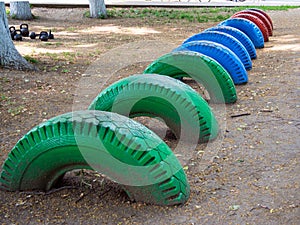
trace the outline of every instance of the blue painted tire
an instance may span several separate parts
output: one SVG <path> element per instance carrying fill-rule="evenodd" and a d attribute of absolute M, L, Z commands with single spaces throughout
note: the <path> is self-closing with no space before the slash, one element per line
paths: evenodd
<path fill-rule="evenodd" d="M 248 82 L 248 77 L 247 72 L 240 59 L 228 48 L 220 44 L 214 42 L 208 41 L 194 41 L 182 45 L 172 51 L 194 51 L 208 56 L 219 62 L 230 75 L 235 85 L 236 84 L 243 84 Z"/>
<path fill-rule="evenodd" d="M 246 70 L 251 70 L 252 68 L 252 64 L 251 59 L 247 51 L 240 41 L 228 34 L 216 31 L 204 31 L 204 32 L 193 35 L 183 42 L 183 44 L 193 41 L 197 41 L 204 40 L 215 42 L 224 45 L 236 54 L 242 62 Z"/>
<path fill-rule="evenodd" d="M 203 85 L 209 94 L 211 102 L 216 103 L 233 103 L 237 101 L 237 96 L 235 86 L 228 72 L 215 60 L 205 55 L 196 52 L 190 51 L 180 51 L 169 53 L 162 56 L 153 62 L 145 69 L 144 74 L 157 74 L 169 76 L 174 78 L 183 77 L 190 77 Z"/>
<path fill-rule="evenodd" d="M 257 25 L 249 20 L 242 18 L 230 18 L 232 19 L 228 19 L 220 23 L 219 25 L 222 25 L 234 27 L 240 30 L 246 34 L 254 44 L 255 48 L 264 48 L 264 37 L 261 31 Z"/>
<path fill-rule="evenodd" d="M 204 32 L 209 31 L 217 31 L 229 34 L 230 35 L 231 35 L 240 41 L 244 46 L 246 48 L 251 59 L 256 59 L 257 57 L 256 51 L 255 47 L 253 43 L 250 39 L 245 33 L 238 29 L 233 27 L 227 26 L 214 26 L 216 27 L 212 27 L 205 30 Z"/>

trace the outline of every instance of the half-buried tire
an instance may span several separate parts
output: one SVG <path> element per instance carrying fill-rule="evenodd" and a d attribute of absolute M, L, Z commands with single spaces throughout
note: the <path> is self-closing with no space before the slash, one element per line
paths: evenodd
<path fill-rule="evenodd" d="M 174 51 L 192 51 L 200 53 L 208 56 L 212 58 L 216 61 L 228 72 L 232 79 L 235 85 L 236 84 L 243 84 L 248 82 L 248 75 L 246 70 L 243 64 L 239 58 L 228 48 L 223 45 L 219 44 L 215 42 L 207 41 L 193 41 L 184 44 L 175 49 Z"/>
<path fill-rule="evenodd" d="M 179 162 L 167 145 L 154 133 L 142 125 L 126 117 L 109 112 L 91 111 L 78 111 L 80 112 L 69 113 L 53 118 L 35 127 L 22 138 L 18 142 L 9 154 L 3 165 L 0 177 L 0 188 L 9 191 L 36 190 L 48 190 L 68 171 L 76 169 L 93 169 L 104 174 L 117 183 L 121 184 L 132 200 L 140 201 L 152 204 L 165 205 L 183 204 L 187 201 L 190 191 L 186 176 Z"/>
<path fill-rule="evenodd" d="M 252 68 L 252 64 L 251 59 L 247 51 L 240 41 L 234 37 L 228 34 L 217 31 L 206 31 L 199 33 L 192 36 L 183 42 L 183 44 L 193 41 L 197 41 L 204 40 L 215 42 L 224 45 L 237 55 L 242 62 L 246 70 L 251 70 Z"/>
<path fill-rule="evenodd" d="M 251 59 L 256 59 L 257 57 L 256 50 L 254 45 L 250 39 L 245 33 L 238 29 L 233 27 L 227 26 L 214 26 L 216 27 L 212 27 L 205 30 L 204 32 L 207 31 L 217 31 L 229 34 L 230 35 L 231 35 L 240 41 L 244 46 L 247 50 L 249 55 L 250 55 Z"/>
<path fill-rule="evenodd" d="M 215 103 L 232 103 L 236 102 L 237 98 L 236 90 L 233 82 L 230 76 L 226 70 L 216 61 L 210 57 L 196 52 L 190 51 L 179 51 L 177 52 L 172 52 L 162 56 L 149 65 L 145 70 L 144 73 L 149 74 L 157 74 L 169 76 L 174 78 L 185 77 L 190 77 L 196 81 L 203 85 L 209 94 L 210 98 L 210 102 Z"/>
<path fill-rule="evenodd" d="M 262 13 L 268 20 L 270 23 L 272 27 L 272 31 L 274 28 L 273 23 L 271 17 L 264 11 L 260 9 L 256 8 L 250 8 L 247 10 L 256 11 Z"/>
<path fill-rule="evenodd" d="M 180 81 L 170 77 L 154 74 L 142 74 L 140 75 L 134 75 L 123 79 L 116 82 L 104 90 L 94 99 L 89 108 L 93 110 L 110 111 L 130 117 L 146 116 L 151 117 L 157 117 L 163 119 L 166 124 L 181 141 L 189 143 L 192 142 L 206 142 L 217 137 L 218 133 L 218 124 L 210 108 L 205 100 L 194 90 L 189 86 Z"/>
<path fill-rule="evenodd" d="M 265 42 L 269 41 L 269 34 L 268 30 L 266 26 L 260 18 L 254 15 L 247 13 L 236 13 L 230 18 L 243 18 L 248 20 L 254 23 L 258 26 L 261 31 L 263 35 L 264 39 Z"/>
<path fill-rule="evenodd" d="M 272 36 L 273 34 L 273 29 L 271 24 L 265 15 L 258 11 L 248 10 L 243 10 L 241 11 L 236 13 L 233 15 L 237 15 L 242 13 L 242 14 L 244 13 L 253 15 L 259 18 L 265 25 L 268 31 L 269 36 Z"/>
<path fill-rule="evenodd" d="M 249 20 L 242 18 L 230 18 L 220 23 L 219 25 L 225 26 L 229 26 L 234 27 L 240 30 L 246 34 L 250 39 L 256 48 L 264 48 L 264 37 L 261 31 L 257 25 Z"/>

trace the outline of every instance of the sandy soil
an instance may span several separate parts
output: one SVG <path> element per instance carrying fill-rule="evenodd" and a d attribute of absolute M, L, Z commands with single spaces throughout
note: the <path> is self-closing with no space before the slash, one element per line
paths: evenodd
<path fill-rule="evenodd" d="M 82 174 L 72 171 L 60 186 L 73 186 L 73 188 L 54 191 L 47 194 L 38 192 L 12 193 L 0 191 L 0 224 L 7 224 L 297 224 L 300 219 L 299 172 L 299 136 L 300 120 L 299 116 L 300 40 L 300 9 L 287 11 L 268 12 L 272 18 L 275 27 L 273 36 L 263 49 L 257 50 L 258 58 L 253 61 L 253 68 L 249 73 L 249 84 L 237 87 L 239 102 L 227 106 L 221 117 L 224 125 L 222 137 L 205 150 L 212 149 L 214 157 L 202 167 L 200 156 L 195 153 L 184 166 L 191 186 L 191 195 L 189 201 L 183 206 L 161 207 L 132 202 L 118 186 L 100 176 L 86 171 Z M 96 59 L 111 55 L 118 48 L 122 49 L 130 43 L 144 43 L 152 41 L 165 45 L 159 49 L 153 50 L 138 63 L 127 64 L 105 70 L 114 72 L 104 85 L 107 85 L 117 79 L 136 73 L 141 73 L 151 60 L 178 45 L 189 36 L 217 23 L 190 23 L 182 21 L 173 22 L 133 19 L 121 19 L 93 20 L 82 17 L 83 9 L 46 9 L 38 8 L 33 12 L 41 18 L 29 22 L 31 31 L 36 31 L 52 29 L 56 40 L 44 43 L 37 40 L 26 40 L 15 45 L 23 55 L 29 55 L 39 61 L 37 65 L 39 72 L 23 72 L 0 69 L 0 116 L 1 120 L 0 141 L 0 164 L 4 161 L 13 145 L 30 129 L 41 122 L 52 117 L 72 110 L 83 78 Z M 233 117 L 231 116 L 248 112 L 249 116 Z M 19 24 L 19 21 L 10 20 L 10 25 Z M 201 150 L 204 146 L 199 145 L 196 149 Z M 57 17 L 52 19 L 54 12 Z"/>

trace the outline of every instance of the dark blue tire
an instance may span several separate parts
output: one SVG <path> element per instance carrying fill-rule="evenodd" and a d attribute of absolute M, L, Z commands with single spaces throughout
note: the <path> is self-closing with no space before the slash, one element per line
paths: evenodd
<path fill-rule="evenodd" d="M 230 35 L 231 35 L 240 41 L 244 46 L 246 48 L 251 59 L 256 59 L 257 57 L 256 51 L 255 47 L 253 43 L 250 39 L 245 33 L 238 29 L 233 27 L 227 26 L 214 26 L 216 27 L 212 27 L 205 30 L 204 32 L 209 31 L 217 31 L 229 34 Z"/>
<path fill-rule="evenodd" d="M 247 72 L 240 59 L 228 48 L 220 44 L 214 42 L 208 41 L 194 41 L 182 45 L 172 51 L 194 51 L 208 56 L 219 62 L 230 75 L 235 85 L 236 84 L 243 84 L 248 82 L 248 77 Z"/>
<path fill-rule="evenodd" d="M 181 51 L 177 52 L 172 52 L 164 55 L 159 58 L 153 62 L 145 69 L 144 73 L 148 74 L 152 73 L 169 76 L 174 78 L 185 77 L 190 77 L 203 85 L 209 94 L 211 103 L 232 103 L 236 102 L 237 98 L 236 90 L 233 82 L 228 72 L 215 60 L 205 55 L 196 52 L 190 51 Z"/>
<path fill-rule="evenodd" d="M 247 51 L 240 41 L 228 34 L 216 31 L 204 31 L 204 32 L 193 35 L 183 42 L 183 44 L 193 41 L 197 41 L 204 40 L 215 42 L 224 45 L 236 54 L 242 62 L 246 70 L 251 70 L 252 68 L 252 64 L 251 59 Z"/>
<path fill-rule="evenodd" d="M 261 31 L 257 25 L 249 20 L 242 18 L 230 18 L 232 19 L 228 19 L 220 23 L 219 25 L 222 25 L 234 27 L 240 30 L 246 34 L 254 44 L 255 48 L 264 48 L 264 37 Z"/>

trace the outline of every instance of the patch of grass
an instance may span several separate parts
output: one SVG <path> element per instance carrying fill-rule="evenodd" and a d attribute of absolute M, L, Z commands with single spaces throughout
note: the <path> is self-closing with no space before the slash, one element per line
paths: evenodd
<path fill-rule="evenodd" d="M 71 71 L 68 69 L 64 69 L 60 72 L 65 73 L 69 73 Z"/>
<path fill-rule="evenodd" d="M 72 32 L 73 32 L 77 29 L 74 27 L 69 27 L 65 30 Z"/>
<path fill-rule="evenodd" d="M 53 60 L 57 61 L 60 60 L 59 55 L 60 54 L 55 53 L 51 53 L 48 52 L 44 54 Z"/>
<path fill-rule="evenodd" d="M 19 115 L 19 114 L 23 112 L 24 106 L 19 106 L 15 107 L 8 109 L 8 113 L 9 113 L 13 116 Z"/>
<path fill-rule="evenodd" d="M 25 55 L 24 58 L 29 62 L 34 64 L 39 62 L 37 61 L 39 60 L 32 58 L 34 57 L 28 56 L 30 55 Z"/>
<path fill-rule="evenodd" d="M 51 66 L 50 71 L 59 71 L 57 70 L 61 67 L 58 65 L 52 67 Z"/>
<path fill-rule="evenodd" d="M 90 11 L 85 11 L 83 15 L 83 17 L 90 18 Z"/>
<path fill-rule="evenodd" d="M 4 94 L 0 94 L 0 101 L 7 101 L 8 99 L 8 97 Z"/>
<path fill-rule="evenodd" d="M 51 60 L 58 61 L 67 61 L 69 63 L 74 63 L 77 58 L 80 54 L 81 53 L 70 52 L 54 53 L 47 52 L 39 55 L 44 56 L 46 56 L 50 58 Z"/>
<path fill-rule="evenodd" d="M 54 46 L 58 47 L 63 45 L 63 43 L 61 42 L 45 42 L 44 45 L 49 46 Z"/>
<path fill-rule="evenodd" d="M 77 56 L 77 54 L 73 52 L 63 52 L 63 54 L 62 54 L 64 59 L 72 63 L 74 62 Z"/>
<path fill-rule="evenodd" d="M 233 14 L 236 12 L 249 8 L 250 7 L 218 7 L 214 8 L 209 6 L 208 8 L 186 9 L 185 8 L 181 9 L 152 8 L 125 8 L 119 9 L 113 8 L 107 10 L 108 18 L 137 18 L 150 20 L 157 19 L 178 20 L 185 20 L 189 22 L 217 22 L 222 21 L 229 18 Z M 270 10 L 286 10 L 295 8 L 299 8 L 299 6 L 260 6 L 259 8 L 267 11 Z M 89 12 L 86 12 L 85 15 L 89 15 Z"/>
<path fill-rule="evenodd" d="M 0 81 L 2 81 L 6 83 L 7 83 L 11 82 L 9 78 L 5 77 L 0 77 Z"/>

